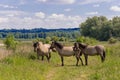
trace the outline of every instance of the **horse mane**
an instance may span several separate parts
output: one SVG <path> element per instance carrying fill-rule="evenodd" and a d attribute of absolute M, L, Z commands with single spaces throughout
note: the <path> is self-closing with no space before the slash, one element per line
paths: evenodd
<path fill-rule="evenodd" d="M 38 42 L 35 42 L 33 45 L 33 47 L 37 47 Z"/>
<path fill-rule="evenodd" d="M 85 49 L 88 45 L 80 43 L 78 43 L 80 48 Z"/>
<path fill-rule="evenodd" d="M 60 48 L 61 50 L 63 47 L 63 45 L 57 42 L 54 42 L 56 46 Z"/>

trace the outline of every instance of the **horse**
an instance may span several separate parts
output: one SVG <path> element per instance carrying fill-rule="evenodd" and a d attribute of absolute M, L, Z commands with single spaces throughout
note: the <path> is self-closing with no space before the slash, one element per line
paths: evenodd
<path fill-rule="evenodd" d="M 42 56 L 42 60 L 44 60 L 44 57 L 45 55 L 49 63 L 49 60 L 51 57 L 50 44 L 44 44 L 41 42 L 36 42 L 33 44 L 34 50 L 34 52 L 37 52 L 37 59 L 39 59 L 39 56 Z"/>
<path fill-rule="evenodd" d="M 76 61 L 77 59 L 76 66 L 78 66 L 79 59 L 80 59 L 83 66 L 83 61 L 82 60 L 79 56 L 79 54 L 75 54 L 75 52 L 73 50 L 73 46 L 69 46 L 69 47 L 64 46 L 59 43 L 55 41 L 53 41 L 50 48 L 51 49 L 55 48 L 59 55 L 60 55 L 62 64 L 60 65 L 63 66 L 64 66 L 64 58 L 62 57 L 66 56 L 67 57 L 72 56 L 76 56 Z"/>
<path fill-rule="evenodd" d="M 104 62 L 105 60 L 106 55 L 105 51 L 105 47 L 102 45 L 98 45 L 92 46 L 85 44 L 76 42 L 75 44 L 74 42 L 74 50 L 81 50 L 80 53 L 80 57 L 83 53 L 84 54 L 85 60 L 85 65 L 88 65 L 88 54 L 89 56 L 100 55 L 101 59 L 101 62 Z"/>

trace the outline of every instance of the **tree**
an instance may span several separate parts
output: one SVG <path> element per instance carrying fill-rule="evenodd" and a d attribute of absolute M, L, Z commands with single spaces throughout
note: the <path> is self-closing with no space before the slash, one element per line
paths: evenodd
<path fill-rule="evenodd" d="M 46 37 L 45 42 L 46 43 L 50 43 L 51 39 L 50 37 Z"/>
<path fill-rule="evenodd" d="M 14 52 L 16 49 L 17 42 L 15 40 L 13 35 L 8 35 L 4 42 L 4 44 L 5 44 L 7 49 L 12 49 Z"/>
<path fill-rule="evenodd" d="M 90 37 L 94 38 L 98 40 L 108 40 L 110 38 L 110 34 L 109 33 L 111 30 L 111 26 L 108 19 L 106 17 L 102 16 L 99 17 L 95 16 L 91 18 L 88 18 L 85 22 L 81 23 L 80 28 L 81 35 Z"/>
<path fill-rule="evenodd" d="M 113 23 L 112 30 L 113 36 L 118 37 L 120 37 L 120 17 L 116 16 L 118 17 L 114 17 L 112 20 L 112 25 Z"/>

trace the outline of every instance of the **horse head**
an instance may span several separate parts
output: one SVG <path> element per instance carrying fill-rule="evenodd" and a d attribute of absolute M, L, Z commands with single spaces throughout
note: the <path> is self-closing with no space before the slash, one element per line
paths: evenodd
<path fill-rule="evenodd" d="M 73 51 L 78 51 L 79 49 L 79 45 L 76 41 L 74 44 Z"/>
<path fill-rule="evenodd" d="M 61 49 L 64 47 L 59 43 L 55 41 L 53 41 L 50 47 L 50 49 L 56 48 L 57 47 Z"/>
<path fill-rule="evenodd" d="M 50 49 L 56 48 L 55 47 L 55 42 L 54 40 L 51 44 Z"/>
<path fill-rule="evenodd" d="M 39 44 L 39 42 L 35 42 L 33 45 L 34 49 L 34 52 L 36 52 L 38 48 Z"/>

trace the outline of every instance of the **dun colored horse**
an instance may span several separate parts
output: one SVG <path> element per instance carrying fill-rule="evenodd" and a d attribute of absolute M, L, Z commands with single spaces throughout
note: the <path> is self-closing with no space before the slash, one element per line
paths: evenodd
<path fill-rule="evenodd" d="M 92 56 L 96 55 L 100 55 L 102 63 L 103 61 L 104 63 L 105 58 L 105 54 L 106 56 L 104 46 L 100 45 L 98 45 L 92 46 L 80 43 L 76 43 L 78 42 L 74 43 L 74 50 L 76 51 L 77 50 L 81 50 L 80 53 L 81 56 L 83 52 L 85 59 L 85 63 L 87 66 L 88 62 L 88 55 Z"/>
<path fill-rule="evenodd" d="M 51 49 L 55 48 L 59 55 L 60 55 L 62 64 L 60 65 L 64 66 L 64 58 L 62 57 L 66 56 L 67 57 L 72 56 L 76 56 L 76 61 L 77 59 L 76 66 L 78 66 L 79 58 L 81 61 L 83 66 L 83 62 L 79 55 L 80 54 L 75 54 L 75 51 L 73 51 L 73 46 L 69 46 L 69 47 L 64 46 L 59 43 L 55 41 L 53 42 L 52 43 L 50 49 Z"/>
<path fill-rule="evenodd" d="M 49 62 L 50 57 L 51 59 L 51 55 L 50 51 L 51 53 L 50 49 L 50 45 L 48 44 L 44 44 L 41 42 L 35 42 L 33 45 L 35 53 L 36 51 L 37 53 L 37 57 L 39 60 L 39 56 L 42 56 L 42 61 L 44 58 L 45 55 L 47 59 Z"/>

